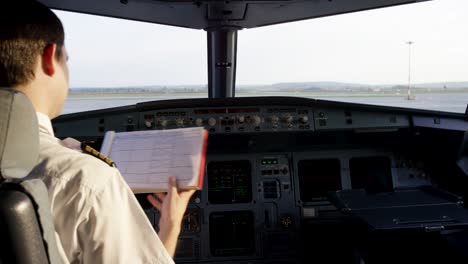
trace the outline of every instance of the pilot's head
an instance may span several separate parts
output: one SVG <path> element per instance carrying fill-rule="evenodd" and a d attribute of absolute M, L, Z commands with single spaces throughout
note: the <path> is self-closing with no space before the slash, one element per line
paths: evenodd
<path fill-rule="evenodd" d="M 68 92 L 68 69 L 67 64 L 68 56 L 64 44 L 64 29 L 58 17 L 44 5 L 32 0 L 16 0 L 1 2 L 0 11 L 0 87 L 8 87 L 22 91 L 29 97 L 37 111 L 47 114 L 51 119 L 59 115 Z"/>

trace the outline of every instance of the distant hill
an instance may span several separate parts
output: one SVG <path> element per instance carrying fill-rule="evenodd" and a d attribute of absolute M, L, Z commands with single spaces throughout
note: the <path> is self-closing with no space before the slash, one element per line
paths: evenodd
<path fill-rule="evenodd" d="M 280 91 L 297 90 L 343 90 L 352 88 L 357 89 L 366 89 L 370 87 L 370 85 L 357 84 L 351 83 L 327 82 L 295 82 L 293 83 L 279 83 L 268 85 L 240 85 L 236 88 L 239 90 L 246 90 L 269 91 L 277 91 L 282 90 Z"/>
<path fill-rule="evenodd" d="M 278 83 L 266 85 L 238 85 L 236 89 L 241 92 L 255 91 L 260 92 L 267 92 L 310 91 L 368 91 L 391 90 L 402 90 L 407 89 L 407 85 L 402 84 L 377 85 L 353 83 L 329 82 L 287 82 L 285 83 Z M 70 94 L 91 93 L 102 93 L 106 94 L 111 93 L 146 93 L 150 92 L 157 93 L 178 93 L 207 92 L 207 85 L 176 85 L 170 86 L 152 85 L 150 86 L 138 86 L 118 87 L 98 88 L 100 87 L 74 88 L 70 88 Z M 466 82 L 449 82 L 427 83 L 420 83 L 412 84 L 411 88 L 415 90 L 419 90 L 423 89 L 428 90 L 464 90 L 468 91 L 468 81 Z"/>
<path fill-rule="evenodd" d="M 416 84 L 415 87 L 429 89 L 468 89 L 468 82 L 447 82 L 445 83 L 428 83 Z"/>
<path fill-rule="evenodd" d="M 408 85 L 397 84 L 377 85 L 354 83 L 328 82 L 300 82 L 296 83 L 279 83 L 268 85 L 261 85 L 257 86 L 251 85 L 247 86 L 245 85 L 241 85 L 236 88 L 239 90 L 250 90 L 254 89 L 260 91 L 264 91 L 271 90 L 269 91 L 286 90 L 319 90 L 332 91 L 355 90 L 384 89 L 382 90 L 393 89 L 406 89 Z M 468 82 L 441 82 L 439 83 L 420 83 L 412 84 L 410 88 L 414 89 L 468 89 Z"/>

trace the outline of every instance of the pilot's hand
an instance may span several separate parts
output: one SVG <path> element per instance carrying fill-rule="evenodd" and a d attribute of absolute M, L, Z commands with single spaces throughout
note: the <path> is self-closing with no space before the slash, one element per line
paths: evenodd
<path fill-rule="evenodd" d="M 182 220 L 189 201 L 195 190 L 181 191 L 178 190 L 177 184 L 175 176 L 171 176 L 169 179 L 168 194 L 160 193 L 156 193 L 157 198 L 152 195 L 148 195 L 148 200 L 160 213 L 160 217 L 159 226 L 160 230 L 158 234 L 170 255 L 174 256 L 177 239 L 180 233 Z"/>

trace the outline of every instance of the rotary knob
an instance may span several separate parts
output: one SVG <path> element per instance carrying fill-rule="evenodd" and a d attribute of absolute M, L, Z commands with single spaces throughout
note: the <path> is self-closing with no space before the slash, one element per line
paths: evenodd
<path fill-rule="evenodd" d="M 212 117 L 208 119 L 208 125 L 211 126 L 215 126 L 217 122 L 215 118 Z"/>
<path fill-rule="evenodd" d="M 203 126 L 203 119 L 201 118 L 197 118 L 195 121 L 196 126 Z"/>
<path fill-rule="evenodd" d="M 145 120 L 145 124 L 146 128 L 152 128 L 153 126 L 153 120 Z"/>
<path fill-rule="evenodd" d="M 176 125 L 179 127 L 183 127 L 184 125 L 184 119 L 178 118 L 175 120 Z"/>
<path fill-rule="evenodd" d="M 168 121 L 164 119 L 161 119 L 159 122 L 159 123 L 162 127 L 166 127 L 168 125 Z"/>
<path fill-rule="evenodd" d="M 293 117 L 289 115 L 288 115 L 284 117 L 283 118 L 283 122 L 286 123 L 292 123 L 293 121 Z"/>
<path fill-rule="evenodd" d="M 303 116 L 299 117 L 299 122 L 304 124 L 308 122 L 308 116 Z"/>
<path fill-rule="evenodd" d="M 237 117 L 237 121 L 239 124 L 243 124 L 245 121 L 245 117 L 243 116 L 239 116 Z"/>
<path fill-rule="evenodd" d="M 258 116 L 253 116 L 252 119 L 253 124 L 256 126 L 260 125 L 261 121 L 262 121 L 260 117 Z"/>
<path fill-rule="evenodd" d="M 270 117 L 270 119 L 271 123 L 276 124 L 279 122 L 279 118 L 276 116 L 274 115 Z"/>

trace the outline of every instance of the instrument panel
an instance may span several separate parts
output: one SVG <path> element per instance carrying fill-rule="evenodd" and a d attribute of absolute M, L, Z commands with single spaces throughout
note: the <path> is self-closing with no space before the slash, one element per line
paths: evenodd
<path fill-rule="evenodd" d="M 149 103 L 128 107 L 64 116 L 53 123 L 57 137 L 72 137 L 94 143 L 97 148 L 107 130 L 124 131 L 163 129 L 203 126 L 210 132 L 203 190 L 196 193 L 190 202 L 184 217 L 176 254 L 176 263 L 220 263 L 308 263 L 310 253 L 307 244 L 314 243 L 305 231 L 312 230 L 319 240 L 327 240 L 329 234 L 317 235 L 324 230 L 320 224 L 342 222 L 342 216 L 329 199 L 330 192 L 360 189 L 372 195 L 404 188 L 431 185 L 430 180 L 422 161 L 414 157 L 401 148 L 409 134 L 405 131 L 411 128 L 411 115 L 400 111 L 372 110 L 344 105 L 309 104 L 307 100 L 290 99 L 285 101 L 271 100 L 264 104 L 255 99 L 236 98 L 236 101 L 187 100 L 165 103 Z M 145 205 L 141 198 L 145 212 L 157 232 L 159 217 L 157 210 Z"/>
<path fill-rule="evenodd" d="M 408 128 L 410 124 L 410 116 L 404 112 L 389 111 L 385 109 L 378 111 L 365 108 L 351 108 L 345 105 L 341 106 L 317 104 L 312 99 L 292 98 L 236 98 L 236 100 L 185 99 L 167 103 L 161 103 L 155 102 L 138 104 L 134 106 L 123 107 L 72 114 L 62 116 L 55 120 L 54 127 L 57 135 L 77 137 L 92 137 L 101 136 L 110 129 L 119 132 L 140 130 L 169 129 L 189 127 L 205 127 L 212 134 L 233 134 L 275 132 L 305 132 L 339 130 L 359 130 Z"/>
<path fill-rule="evenodd" d="M 409 126 L 408 117 L 402 115 L 374 113 L 329 110 L 318 110 L 316 112 L 309 108 L 304 107 L 282 106 L 247 108 L 243 107 L 217 108 L 175 109 L 160 111 L 148 111 L 140 114 L 140 119 L 142 122 L 139 127 L 146 129 L 165 129 L 200 126 L 206 127 L 210 133 L 241 133 L 264 132 L 282 132 L 307 131 L 337 129 L 374 128 L 392 128 L 405 127 Z"/>
<path fill-rule="evenodd" d="M 326 219 L 340 219 L 335 215 L 340 213 L 328 199 L 328 192 L 355 189 L 361 189 L 371 193 L 379 193 L 407 186 L 408 173 L 414 175 L 421 172 L 415 167 L 401 167 L 392 152 L 372 149 L 356 149 L 347 151 L 337 150 L 279 153 L 224 154 L 210 155 L 207 161 L 207 171 L 205 176 L 204 189 L 193 197 L 183 220 L 182 229 L 175 261 L 182 263 L 186 262 L 229 261 L 233 259 L 242 260 L 255 260 L 261 263 L 272 261 L 285 261 L 285 263 L 299 263 L 302 255 L 308 253 L 303 249 L 308 238 L 302 237 L 301 231 L 307 222 L 322 221 Z M 419 182 L 413 182 L 412 187 L 430 184 L 428 177 L 418 176 Z M 157 231 L 158 213 L 149 207 L 146 212 L 154 218 L 153 223 Z"/>
<path fill-rule="evenodd" d="M 270 107 L 266 108 L 260 107 L 232 107 L 226 108 L 200 108 L 187 110 L 185 109 L 172 109 L 169 111 L 152 111 L 142 113 L 144 127 L 148 129 L 164 129 L 199 126 L 203 126 L 207 128 L 210 133 L 238 133 L 268 131 L 294 131 L 313 130 L 313 113 L 306 108 L 288 107 Z"/>

